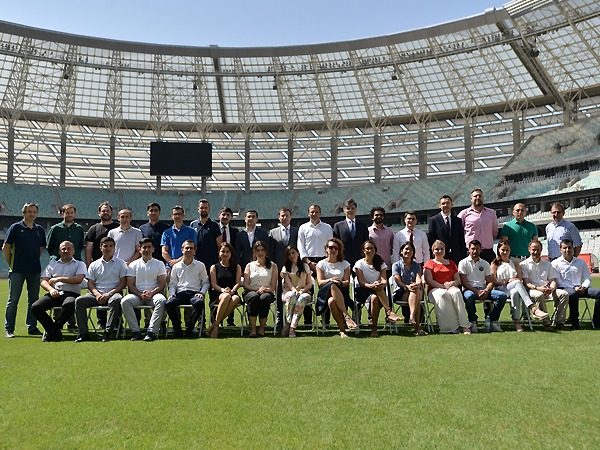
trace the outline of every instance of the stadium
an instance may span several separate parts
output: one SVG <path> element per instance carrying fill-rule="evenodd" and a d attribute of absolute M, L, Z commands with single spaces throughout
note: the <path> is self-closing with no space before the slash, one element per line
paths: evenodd
<path fill-rule="evenodd" d="M 98 204 L 106 199 L 117 209 L 132 208 L 135 224 L 145 222 L 146 204 L 156 200 L 166 209 L 179 203 L 194 217 L 199 198 L 209 198 L 214 212 L 227 205 L 235 211 L 238 226 L 246 209 L 258 209 L 263 228 L 276 226 L 279 207 L 291 208 L 294 226 L 304 222 L 310 204 L 319 203 L 326 222 L 339 221 L 344 200 L 353 198 L 365 223 L 372 206 L 384 206 L 389 224 L 401 224 L 404 211 L 416 210 L 420 227 L 437 211 L 441 194 L 453 196 L 455 211 L 470 205 L 469 194 L 474 187 L 484 190 L 486 206 L 495 209 L 501 223 L 512 219 L 512 207 L 518 200 L 528 206 L 528 219 L 541 228 L 550 221 L 550 204 L 560 200 L 567 208 L 565 217 L 582 229 L 583 249 L 596 271 L 600 245 L 600 5 L 596 0 L 515 0 L 475 16 L 409 32 L 350 41 L 280 47 L 240 48 L 175 46 L 121 41 L 69 34 L 0 21 L 0 239 L 12 223 L 20 219 L 24 201 L 40 204 L 38 223 L 47 229 L 60 220 L 59 208 L 68 202 L 77 205 L 77 221 L 86 228 L 98 220 Z M 519 410 L 519 425 L 510 431 L 511 409 L 492 401 L 504 422 L 498 429 L 460 427 L 469 411 L 447 412 L 463 400 L 460 384 L 449 393 L 439 431 L 432 431 L 431 421 L 418 421 L 424 432 L 383 433 L 390 446 L 453 447 L 480 433 L 489 433 L 494 440 L 470 440 L 472 446 L 598 446 L 600 440 L 588 390 L 597 390 L 589 366 L 598 365 L 596 336 L 585 330 L 583 342 L 570 335 L 560 344 L 553 334 L 535 356 L 567 382 L 560 387 L 573 390 L 574 402 L 558 414 L 567 423 L 578 420 L 570 431 L 551 430 L 545 441 L 530 436 L 524 422 L 540 413 L 533 404 Z M 380 426 L 371 415 L 391 409 L 395 420 L 412 421 L 415 407 L 402 412 L 402 399 L 384 398 L 364 386 L 370 376 L 355 367 L 381 350 L 384 339 L 372 344 L 356 339 L 347 360 L 319 364 L 317 377 L 356 370 L 355 381 L 336 375 L 331 383 L 348 383 L 353 396 L 342 402 L 331 391 L 316 398 L 308 394 L 293 405 L 308 416 L 329 411 L 323 404 L 358 408 L 359 430 Z M 212 142 L 212 177 L 150 176 L 150 142 Z M 511 358 L 520 348 L 535 348 L 535 332 L 525 337 L 506 336 L 503 351 L 490 342 L 481 343 L 490 353 L 480 364 L 498 365 L 499 371 L 475 373 L 473 380 L 494 390 L 506 389 L 523 397 L 541 390 Z M 222 448 L 238 448 L 242 441 L 249 447 L 382 447 L 370 440 L 373 432 L 358 437 L 343 419 L 330 426 L 319 416 L 317 430 L 332 426 L 332 436 L 251 441 L 239 431 L 223 430 Z M 414 356 L 426 353 L 445 362 L 438 374 L 450 377 L 482 357 L 479 347 L 438 340 L 436 350 L 411 340 L 412 349 L 387 349 L 381 363 L 396 371 L 404 353 Z M 225 351 L 265 377 L 272 375 L 281 357 L 278 340 L 258 350 L 244 341 L 231 351 L 222 345 L 205 350 L 215 360 Z M 108 395 L 116 410 L 117 432 L 103 421 L 93 432 L 111 439 L 123 432 L 128 412 L 121 408 L 125 397 Z M 118 447 L 174 447 L 169 441 L 143 440 L 144 424 L 136 422 Z M 115 358 L 107 367 L 132 382 L 121 370 L 141 355 L 139 351 L 125 350 L 122 356 L 100 349 L 97 358 Z M 409 392 L 412 401 L 439 402 L 436 393 L 423 388 L 436 378 L 425 371 Z M 218 446 L 218 442 L 198 443 L 178 429 L 182 424 L 173 419 L 162 432 L 175 434 L 181 446 Z M 35 352 L 40 343 L 31 341 L 17 353 L 3 345 L 7 362 L 0 369 L 10 366 L 25 352 Z M 222 361 L 194 371 L 203 377 L 232 368 Z M 271 402 L 283 411 L 285 384 L 277 380 Z M 151 351 L 153 358 L 176 364 L 174 348 Z M 6 447 L 48 446 L 47 441 L 6 440 Z M 219 398 L 218 414 L 229 415 L 237 398 Z M 342 345 L 301 339 L 323 352 L 330 346 L 343 353 Z M 283 431 L 274 414 L 262 412 L 261 421 Z M 251 413 L 243 412 L 239 423 L 257 433 Z M 215 430 L 215 421 L 208 420 L 198 433 L 204 438 Z M 507 374 L 514 369 L 521 385 L 504 386 Z M 83 434 L 64 443 L 66 449 L 86 444 Z M 193 408 L 212 408 L 211 398 L 192 400 Z M 173 414 L 172 392 L 158 396 Z M 66 430 L 74 416 L 67 412 L 57 428 Z M 9 414 L 0 429 L 6 435 L 12 423 Z M 488 388 L 473 392 L 490 402 Z M 470 406 L 478 414 L 487 414 L 487 406 Z M 585 365 L 577 375 L 570 369 L 585 360 Z M 140 369 L 153 370 L 152 361 L 143 361 Z M 558 362 L 551 347 L 566 353 Z M 558 408 L 554 395 L 544 407 Z M 285 367 L 282 372 L 291 377 L 296 366 Z M 586 430 L 588 440 L 582 442 L 577 431 Z M 72 358 L 83 358 L 84 350 L 76 349 Z M 64 364 L 79 371 L 70 356 Z M 263 397 L 249 396 L 252 403 L 265 402 Z M 314 431 L 307 416 L 300 424 Z M 102 405 L 101 414 L 113 414 L 110 407 Z M 9 377 L 5 372 L 2 390 L 7 389 Z M 141 412 L 146 407 L 141 401 L 133 410 Z M 93 441 L 91 447 L 103 447 L 102 442 Z M 209 382 L 216 392 L 223 386 Z M 2 260 L 3 276 L 9 268 Z"/>

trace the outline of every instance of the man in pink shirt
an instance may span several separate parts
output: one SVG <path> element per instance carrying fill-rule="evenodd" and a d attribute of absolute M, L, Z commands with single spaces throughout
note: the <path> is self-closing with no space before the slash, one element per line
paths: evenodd
<path fill-rule="evenodd" d="M 373 241 L 377 248 L 377 253 L 382 257 L 388 268 L 388 278 L 391 276 L 392 260 L 391 256 L 393 247 L 394 233 L 392 229 L 387 227 L 384 224 L 385 210 L 383 207 L 375 207 L 371 209 L 372 226 L 368 227 L 369 239 Z"/>
<path fill-rule="evenodd" d="M 482 249 L 480 257 L 491 264 L 495 256 L 493 249 L 493 243 L 498 233 L 498 222 L 496 212 L 492 209 L 483 206 L 484 196 L 482 190 L 478 188 L 472 191 L 470 195 L 471 206 L 461 211 L 458 215 L 463 224 L 465 238 L 465 242 L 468 243 L 474 240 L 478 240 L 482 245 Z"/>

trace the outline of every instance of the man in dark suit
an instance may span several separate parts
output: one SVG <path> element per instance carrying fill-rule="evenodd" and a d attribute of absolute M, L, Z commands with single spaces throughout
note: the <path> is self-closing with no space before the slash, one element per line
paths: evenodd
<path fill-rule="evenodd" d="M 272 261 L 276 263 L 280 272 L 284 264 L 287 245 L 297 247 L 298 232 L 298 228 L 290 225 L 291 219 L 291 210 L 284 207 L 280 209 L 278 217 L 280 224 L 277 228 L 270 230 L 269 235 L 269 239 L 270 257 Z M 278 277 L 277 299 L 278 321 L 277 327 L 281 326 L 284 312 L 281 298 L 282 284 L 281 277 Z"/>
<path fill-rule="evenodd" d="M 228 207 L 225 207 L 220 210 L 219 215 L 219 224 L 221 231 L 222 238 L 222 242 L 226 242 L 231 244 L 235 248 L 236 237 L 239 230 L 235 227 L 230 226 L 230 222 L 233 216 L 232 210 Z"/>
<path fill-rule="evenodd" d="M 236 242 L 234 246 L 236 255 L 236 259 L 244 272 L 246 264 L 252 261 L 253 257 L 252 246 L 258 241 L 263 241 L 268 247 L 269 243 L 269 234 L 267 230 L 256 226 L 258 219 L 258 213 L 254 210 L 248 210 L 245 215 L 246 228 L 238 232 L 236 238 Z"/>
<path fill-rule="evenodd" d="M 349 199 L 344 202 L 343 208 L 346 219 L 336 223 L 333 228 L 333 236 L 340 239 L 344 245 L 344 250 L 345 260 L 349 262 L 352 269 L 356 261 L 363 257 L 362 247 L 363 243 L 369 239 L 369 234 L 367 225 L 361 222 L 356 221 L 355 217 L 357 209 L 357 204 L 353 199 Z"/>
<path fill-rule="evenodd" d="M 428 239 L 430 247 L 437 240 L 444 242 L 446 246 L 446 257 L 452 260 L 457 264 L 467 256 L 463 225 L 461 220 L 456 216 L 451 214 L 452 204 L 452 198 L 448 195 L 443 195 L 440 199 L 440 205 L 441 212 L 431 217 L 428 223 Z"/>

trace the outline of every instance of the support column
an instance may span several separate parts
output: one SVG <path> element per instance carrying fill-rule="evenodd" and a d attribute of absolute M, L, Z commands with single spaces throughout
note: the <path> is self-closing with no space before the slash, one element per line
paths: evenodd
<path fill-rule="evenodd" d="M 565 102 L 563 109 L 563 124 L 564 126 L 568 126 L 572 124 L 573 122 L 573 103 L 571 102 Z"/>
<path fill-rule="evenodd" d="M 381 138 L 379 134 L 375 134 L 373 143 L 374 147 L 374 181 L 376 184 L 380 184 L 382 179 L 381 156 Z"/>
<path fill-rule="evenodd" d="M 157 176 L 156 179 L 156 193 L 159 197 L 161 194 L 161 176 Z"/>
<path fill-rule="evenodd" d="M 293 139 L 288 139 L 287 143 L 288 155 L 288 189 L 293 191 L 294 187 L 294 143 Z"/>
<path fill-rule="evenodd" d="M 337 188 L 338 184 L 338 141 L 337 137 L 332 137 L 330 141 L 331 143 L 331 187 Z"/>
<path fill-rule="evenodd" d="M 520 147 L 522 142 L 521 141 L 521 122 L 519 118 L 515 116 L 512 120 L 512 125 L 513 147 L 513 153 L 516 153 L 517 151 Z"/>
<path fill-rule="evenodd" d="M 419 166 L 419 178 L 423 180 L 427 178 L 427 140 L 424 129 L 420 128 L 418 131 L 418 148 L 419 154 L 418 158 Z"/>
<path fill-rule="evenodd" d="M 14 184 L 14 161 L 15 157 L 14 146 L 14 127 L 12 123 L 10 123 L 8 131 L 7 168 L 7 184 Z"/>
<path fill-rule="evenodd" d="M 109 187 L 110 191 L 115 191 L 115 181 L 116 163 L 115 159 L 116 157 L 116 153 L 115 149 L 116 145 L 116 139 L 115 135 L 110 135 L 110 147 L 109 151 L 110 155 L 109 164 Z"/>
<path fill-rule="evenodd" d="M 250 192 L 250 141 L 249 139 L 245 139 L 245 192 L 248 193 Z"/>
<path fill-rule="evenodd" d="M 206 197 L 207 187 L 207 178 L 208 177 L 205 176 L 201 177 L 201 197 L 204 198 Z"/>
<path fill-rule="evenodd" d="M 473 146 L 471 130 L 471 126 L 469 122 L 467 122 L 464 127 L 465 156 L 465 173 L 473 173 Z"/>
<path fill-rule="evenodd" d="M 64 188 L 66 184 L 66 159 L 67 152 L 66 145 L 67 135 L 65 131 L 61 132 L 60 153 L 60 179 L 59 183 L 61 188 Z"/>

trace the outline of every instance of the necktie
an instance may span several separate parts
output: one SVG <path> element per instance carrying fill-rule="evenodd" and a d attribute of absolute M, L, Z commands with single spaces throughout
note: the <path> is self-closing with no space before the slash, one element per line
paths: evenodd
<path fill-rule="evenodd" d="M 355 229 L 354 222 L 352 219 L 351 224 L 350 231 L 352 239 L 356 238 L 355 237 Z"/>
<path fill-rule="evenodd" d="M 227 230 L 225 226 L 222 229 L 222 238 L 223 242 L 228 242 L 227 239 Z"/>
<path fill-rule="evenodd" d="M 445 224 L 448 230 L 449 233 L 451 230 L 450 223 L 448 215 L 445 219 Z"/>
<path fill-rule="evenodd" d="M 410 243 L 414 243 L 414 237 L 413 230 L 409 230 L 409 239 Z"/>
<path fill-rule="evenodd" d="M 289 230 L 288 228 L 284 228 L 284 232 L 283 241 L 284 245 L 286 245 L 287 246 L 289 242 Z"/>

